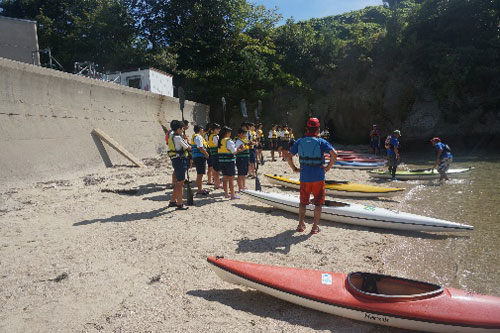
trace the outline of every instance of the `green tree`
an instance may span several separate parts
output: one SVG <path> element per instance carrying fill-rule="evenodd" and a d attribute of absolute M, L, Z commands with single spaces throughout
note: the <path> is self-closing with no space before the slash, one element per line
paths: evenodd
<path fill-rule="evenodd" d="M 5 0 L 0 3 L 3 15 L 11 17 L 36 20 L 38 24 L 39 44 L 41 48 L 51 47 L 53 56 L 61 62 L 66 70 L 71 71 L 75 61 L 92 61 L 101 65 L 101 69 L 120 69 L 140 62 L 145 51 L 146 45 L 138 39 L 134 18 L 128 10 L 130 4 L 125 0 L 93 0 L 85 1 L 71 0 L 55 1 L 27 0 L 23 1 Z"/>

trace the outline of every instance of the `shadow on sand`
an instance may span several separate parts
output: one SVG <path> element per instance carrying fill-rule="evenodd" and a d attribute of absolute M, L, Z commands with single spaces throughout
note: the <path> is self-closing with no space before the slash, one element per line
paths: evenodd
<path fill-rule="evenodd" d="M 74 223 L 73 226 L 79 226 L 91 224 L 96 223 L 104 223 L 113 222 L 117 223 L 122 222 L 129 222 L 143 220 L 148 220 L 153 219 L 157 217 L 164 216 L 170 214 L 175 211 L 175 208 L 162 207 L 162 208 L 157 209 L 149 212 L 129 213 L 117 215 L 106 218 L 101 218 L 89 220 L 86 220 Z"/>
<path fill-rule="evenodd" d="M 300 234 L 293 230 L 288 230 L 286 231 L 271 237 L 267 237 L 254 239 L 242 238 L 238 243 L 238 248 L 236 249 L 236 253 L 244 253 L 248 252 L 257 253 L 261 253 L 270 252 L 288 254 L 290 251 L 292 246 L 309 239 L 311 235 L 302 233 Z M 298 236 L 294 236 L 294 234 L 298 234 Z"/>
<path fill-rule="evenodd" d="M 263 319 L 268 318 L 286 322 L 292 325 L 298 325 L 297 329 L 304 327 L 316 330 L 336 332 L 351 332 L 368 331 L 369 327 L 373 327 L 372 332 L 379 331 L 377 326 L 359 322 L 333 315 L 313 310 L 284 301 L 253 290 L 244 291 L 239 289 L 213 289 L 209 290 L 192 290 L 187 292 L 188 295 L 205 299 L 210 302 L 216 302 L 230 307 L 235 310 L 240 311 L 260 317 Z M 386 332 L 396 332 L 405 331 L 380 326 Z"/>

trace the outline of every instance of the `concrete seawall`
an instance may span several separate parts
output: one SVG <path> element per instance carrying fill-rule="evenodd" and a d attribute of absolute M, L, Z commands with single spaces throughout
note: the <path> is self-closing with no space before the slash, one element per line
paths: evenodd
<path fill-rule="evenodd" d="M 94 128 L 98 127 L 108 134 L 138 158 L 151 157 L 166 149 L 163 132 L 160 124 L 168 125 L 171 120 L 181 118 L 178 99 L 101 81 L 18 62 L 0 58 L 0 185 L 20 181 L 35 181 L 54 178 L 79 171 L 94 170 L 105 167 L 91 133 Z M 203 125 L 209 120 L 209 106 L 187 101 L 183 116 L 188 120 Z M 116 164 L 131 164 L 111 149 L 106 147 L 112 162 Z"/>

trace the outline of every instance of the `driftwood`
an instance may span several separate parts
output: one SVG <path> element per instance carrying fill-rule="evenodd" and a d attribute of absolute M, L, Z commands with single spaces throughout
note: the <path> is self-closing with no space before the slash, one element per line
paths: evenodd
<path fill-rule="evenodd" d="M 104 142 L 114 149 L 123 156 L 131 162 L 138 167 L 146 167 L 142 162 L 129 152 L 117 142 L 112 138 L 100 129 L 96 128 L 92 131 L 92 135 L 106 166 L 111 168 L 112 164 L 111 161 L 102 144 Z"/>

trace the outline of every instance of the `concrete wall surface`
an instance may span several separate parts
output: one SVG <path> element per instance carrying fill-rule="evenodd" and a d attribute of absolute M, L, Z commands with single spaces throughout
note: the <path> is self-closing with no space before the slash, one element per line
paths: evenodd
<path fill-rule="evenodd" d="M 178 99 L 123 86 L 10 60 L 0 58 L 0 185 L 22 180 L 33 181 L 52 179 L 79 171 L 104 168 L 104 164 L 91 134 L 94 128 L 100 128 L 138 158 L 152 157 L 165 150 L 164 134 L 160 124 L 167 126 L 171 120 L 181 118 Z M 187 101 L 184 112 L 187 120 L 203 125 L 208 121 L 209 108 L 205 105 Z M 128 165 L 131 163 L 105 145 L 112 162 L 116 164 Z"/>
<path fill-rule="evenodd" d="M 0 16 L 0 57 L 29 63 L 33 63 L 32 52 L 38 50 L 38 42 L 36 22 L 32 21 L 4 17 Z M 39 65 L 39 54 L 35 53 L 35 64 Z"/>

